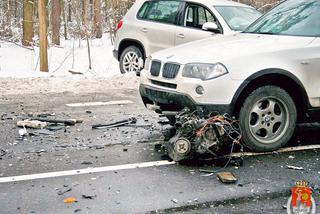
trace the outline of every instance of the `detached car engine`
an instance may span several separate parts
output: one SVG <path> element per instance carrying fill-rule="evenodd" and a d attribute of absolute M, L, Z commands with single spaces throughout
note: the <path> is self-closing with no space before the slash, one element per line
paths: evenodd
<path fill-rule="evenodd" d="M 176 162 L 197 157 L 202 154 L 210 154 L 216 156 L 223 146 L 234 143 L 239 143 L 241 136 L 237 121 L 230 119 L 227 115 L 211 114 L 207 116 L 203 115 L 203 112 L 196 111 L 192 112 L 187 108 L 185 108 L 175 116 L 176 120 L 175 127 L 176 131 L 174 136 L 165 143 L 164 146 L 170 158 Z"/>

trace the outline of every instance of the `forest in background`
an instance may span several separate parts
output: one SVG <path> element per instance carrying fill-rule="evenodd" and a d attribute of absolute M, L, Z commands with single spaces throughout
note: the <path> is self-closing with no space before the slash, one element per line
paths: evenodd
<path fill-rule="evenodd" d="M 116 24 L 125 14 L 136 0 L 0 0 L 0 40 L 13 43 L 26 48 L 40 47 L 40 71 L 48 71 L 47 58 L 47 46 L 60 46 L 61 37 L 65 40 L 76 39 L 87 41 L 88 49 L 88 53 L 90 56 L 89 40 L 102 38 L 103 33 L 109 33 L 111 42 L 113 44 L 116 31 Z M 264 12 L 272 7 L 278 0 L 233 0 L 250 5 Z"/>

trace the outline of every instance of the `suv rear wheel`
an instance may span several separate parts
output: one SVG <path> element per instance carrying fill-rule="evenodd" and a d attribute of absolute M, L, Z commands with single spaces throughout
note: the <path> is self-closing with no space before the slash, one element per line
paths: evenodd
<path fill-rule="evenodd" d="M 119 64 L 121 73 L 135 72 L 139 72 L 140 71 L 139 64 L 139 58 L 143 58 L 143 54 L 141 53 L 140 49 L 135 46 L 128 46 L 121 54 L 120 59 L 120 63 Z"/>
<path fill-rule="evenodd" d="M 256 151 L 273 151 L 285 145 L 291 138 L 295 129 L 297 114 L 295 104 L 289 94 L 281 88 L 276 86 L 264 86 L 253 91 L 246 99 L 240 111 L 239 120 L 240 118 L 240 126 L 242 131 L 244 143 L 246 145 L 250 148 Z"/>

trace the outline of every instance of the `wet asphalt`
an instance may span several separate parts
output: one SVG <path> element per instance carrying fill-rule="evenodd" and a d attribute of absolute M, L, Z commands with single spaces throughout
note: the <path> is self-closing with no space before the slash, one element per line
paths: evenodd
<path fill-rule="evenodd" d="M 244 158 L 243 166 L 230 166 L 220 170 L 233 172 L 238 179 L 236 184 L 222 184 L 214 174 L 210 175 L 200 172 L 199 169 L 210 169 L 219 170 L 221 166 L 216 166 L 210 161 L 193 162 L 182 164 L 120 170 L 87 174 L 5 183 L 0 183 L 0 213 L 193 213 L 287 213 L 283 206 L 290 195 L 290 189 L 297 180 L 303 179 L 309 181 L 314 189 L 314 199 L 319 202 L 320 150 L 303 151 Z M 154 146 L 163 140 L 163 132 L 171 126 L 157 123 L 162 119 L 157 114 L 145 109 L 136 90 L 106 90 L 105 92 L 73 94 L 69 92 L 56 94 L 5 95 L 0 98 L 0 178 L 21 175 L 108 166 L 157 161 L 167 158 Z M 43 133 L 29 129 L 27 137 L 20 138 L 15 122 L 22 118 L 45 113 L 54 114 L 54 118 L 82 118 L 84 123 L 59 128 L 59 130 Z M 305 124 L 298 127 L 294 136 L 288 146 L 320 144 L 319 124 Z M 72 108 L 65 105 L 69 103 L 108 101 L 113 100 L 132 100 L 133 104 Z M 97 130 L 91 128 L 91 125 L 119 121 L 130 117 L 137 117 L 137 124 L 123 127 Z M 62 201 L 69 196 L 75 198 L 76 202 L 67 204 Z M 303 167 L 303 170 L 287 169 L 287 165 Z"/>

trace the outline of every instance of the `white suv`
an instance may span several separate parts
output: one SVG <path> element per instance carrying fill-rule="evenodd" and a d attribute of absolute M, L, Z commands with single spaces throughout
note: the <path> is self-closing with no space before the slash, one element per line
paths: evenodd
<path fill-rule="evenodd" d="M 197 0 L 193 1 L 183 0 L 138 0 L 131 8 L 123 19 L 117 25 L 117 33 L 113 52 L 115 57 L 120 63 L 120 70 L 122 74 L 131 71 L 138 71 L 139 67 L 138 58 L 144 59 L 154 52 L 188 42 L 208 37 L 217 34 L 228 34 L 243 30 L 254 21 L 261 16 L 261 13 L 249 6 L 227 0 Z"/>
<path fill-rule="evenodd" d="M 145 68 L 141 73 L 140 93 L 145 104 L 156 104 L 161 111 L 178 111 L 185 107 L 196 109 L 201 108 L 208 112 L 217 111 L 222 114 L 227 113 L 239 119 L 240 127 L 242 131 L 244 144 L 256 151 L 268 151 L 277 149 L 289 141 L 294 131 L 296 122 L 320 121 L 320 0 L 286 0 L 263 16 L 250 26 L 244 32 L 222 37 L 211 38 L 154 53 L 148 58 Z"/>

